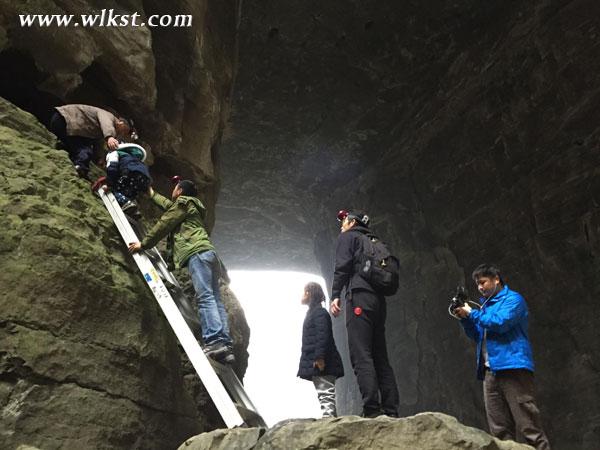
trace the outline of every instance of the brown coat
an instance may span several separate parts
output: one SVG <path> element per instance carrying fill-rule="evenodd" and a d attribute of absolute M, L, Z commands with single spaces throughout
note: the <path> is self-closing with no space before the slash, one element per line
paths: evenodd
<path fill-rule="evenodd" d="M 66 124 L 67 136 L 79 136 L 97 139 L 112 137 L 116 137 L 115 121 L 117 121 L 117 117 L 111 113 L 102 109 L 88 105 L 78 104 L 71 104 L 58 107 L 55 109 L 64 117 Z"/>

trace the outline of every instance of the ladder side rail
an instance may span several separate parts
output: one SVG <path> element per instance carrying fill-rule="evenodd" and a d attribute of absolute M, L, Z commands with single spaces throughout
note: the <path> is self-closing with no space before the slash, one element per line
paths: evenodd
<path fill-rule="evenodd" d="M 133 257 L 146 282 L 150 288 L 189 359 L 198 374 L 228 428 L 244 425 L 244 421 L 211 365 L 207 357 L 198 344 L 192 332 L 186 323 L 149 258 L 144 253 L 135 253 Z M 113 195 L 100 189 L 98 193 L 103 201 L 121 234 L 126 244 L 138 241 L 138 239 Z"/>
<path fill-rule="evenodd" d="M 169 269 L 160 252 L 155 248 L 151 249 L 152 253 L 149 257 L 153 262 L 157 269 L 164 277 L 169 283 L 177 288 L 181 288 L 181 285 Z"/>
<path fill-rule="evenodd" d="M 169 271 L 166 263 L 157 248 L 155 247 L 144 253 L 157 270 L 163 280 L 167 281 L 173 289 L 169 291 L 171 297 L 176 304 L 180 312 L 193 332 L 200 329 L 200 322 L 197 313 L 192 304 L 184 293 L 182 287 L 173 274 Z M 140 240 L 136 234 L 128 219 L 122 211 L 114 195 L 107 195 L 106 197 L 110 203 L 112 210 L 119 218 L 119 222 L 117 226 L 122 228 L 124 233 L 128 233 L 130 228 L 132 233 L 129 237 L 131 242 Z M 147 253 L 152 251 L 152 256 Z"/>
<path fill-rule="evenodd" d="M 231 367 L 221 365 L 218 370 L 220 377 L 223 382 L 229 389 L 230 393 L 234 398 L 234 400 L 243 405 L 247 409 L 255 413 L 260 419 L 264 423 L 257 409 L 247 394 L 243 385 Z"/>
<path fill-rule="evenodd" d="M 262 423 L 265 423 L 247 394 L 242 384 L 231 367 L 214 361 L 211 366 L 220 380 L 229 390 L 229 395 L 233 396 L 235 401 L 239 402 L 247 409 L 255 413 Z M 111 194 L 106 196 L 107 201 L 110 203 L 111 209 L 119 219 L 119 223 L 126 234 L 129 234 L 130 242 L 139 241 L 131 225 L 125 216 L 117 202 L 115 197 Z M 159 251 L 155 249 L 155 255 L 158 255 L 166 268 L 166 264 Z M 154 268 L 153 261 L 144 254 L 143 256 L 147 259 L 149 264 Z M 174 303 L 171 292 L 166 291 L 170 296 L 171 303 Z M 210 364 L 203 352 L 201 352 L 203 357 Z M 176 279 L 169 270 L 169 275 L 176 280 Z M 137 253 L 134 257 L 142 255 L 142 253 Z M 178 309 L 179 315 L 182 315 L 181 310 Z M 187 325 L 188 330 L 190 325 Z M 194 338 L 194 343 L 197 343 Z M 184 297 L 186 296 L 181 292 Z"/>

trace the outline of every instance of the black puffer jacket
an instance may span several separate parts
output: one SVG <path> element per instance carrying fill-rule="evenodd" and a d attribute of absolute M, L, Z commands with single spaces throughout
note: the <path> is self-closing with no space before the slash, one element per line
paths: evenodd
<path fill-rule="evenodd" d="M 305 318 L 303 326 L 302 347 L 301 357 L 297 376 L 304 379 L 311 380 L 313 376 L 324 375 L 332 375 L 338 378 L 344 375 L 343 363 L 336 347 L 332 332 L 332 326 L 331 319 L 328 313 L 320 304 L 310 306 Z M 325 362 L 325 367 L 323 373 L 313 365 L 318 358 L 323 358 Z"/>

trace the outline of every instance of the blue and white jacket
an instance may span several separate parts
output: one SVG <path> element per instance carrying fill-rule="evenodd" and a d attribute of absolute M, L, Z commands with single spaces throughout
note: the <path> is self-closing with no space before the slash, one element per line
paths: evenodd
<path fill-rule="evenodd" d="M 121 176 L 126 175 L 131 172 L 140 172 L 146 177 L 151 180 L 150 174 L 148 168 L 144 163 L 146 156 L 146 152 L 144 148 L 136 144 L 130 143 L 121 143 L 117 150 L 110 151 L 106 155 L 107 184 L 112 187 L 116 186 L 117 182 Z"/>
<path fill-rule="evenodd" d="M 473 309 L 468 318 L 462 319 L 461 323 L 467 335 L 477 342 L 477 375 L 479 379 L 484 379 L 484 364 L 482 352 L 482 344 L 484 336 L 484 331 L 487 331 L 486 343 L 490 370 L 494 372 L 509 369 L 526 369 L 533 372 L 534 366 L 532 353 L 528 335 L 528 309 L 524 298 L 517 292 L 511 290 L 505 285 L 498 293 L 486 301 L 484 297 L 478 301 L 484 306 L 479 310 Z"/>

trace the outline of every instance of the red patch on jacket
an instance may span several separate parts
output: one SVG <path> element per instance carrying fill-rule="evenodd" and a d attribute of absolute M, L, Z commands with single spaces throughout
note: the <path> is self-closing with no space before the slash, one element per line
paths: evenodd
<path fill-rule="evenodd" d="M 362 308 L 360 307 L 355 307 L 354 309 L 354 313 L 356 316 L 360 316 L 362 313 Z"/>

